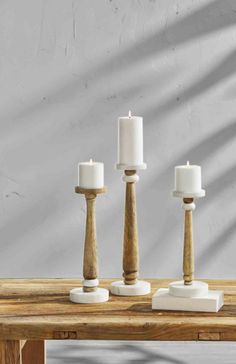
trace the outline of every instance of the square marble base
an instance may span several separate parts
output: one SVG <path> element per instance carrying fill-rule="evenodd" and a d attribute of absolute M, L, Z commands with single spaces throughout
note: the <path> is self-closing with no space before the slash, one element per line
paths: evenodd
<path fill-rule="evenodd" d="M 161 288 L 155 292 L 152 298 L 152 310 L 163 310 L 184 311 L 188 311 L 211 312 L 218 312 L 223 305 L 223 291 L 209 290 L 207 294 L 203 296 L 197 297 L 177 297 L 169 294 L 169 288 Z"/>

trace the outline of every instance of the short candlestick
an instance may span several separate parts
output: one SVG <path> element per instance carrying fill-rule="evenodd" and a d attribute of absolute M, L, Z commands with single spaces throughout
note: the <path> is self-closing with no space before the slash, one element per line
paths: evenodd
<path fill-rule="evenodd" d="M 104 302 L 108 300 L 109 296 L 108 290 L 98 287 L 99 282 L 98 279 L 98 272 L 97 251 L 96 228 L 96 219 L 95 206 L 97 194 L 100 194 L 106 192 L 106 188 L 89 189 L 76 186 L 75 188 L 75 192 L 81 194 L 85 194 L 87 212 L 86 215 L 86 221 L 85 238 L 84 247 L 83 270 L 83 275 L 84 279 L 82 288 L 75 288 L 70 291 L 70 301 L 77 303 L 95 303 Z"/>
<path fill-rule="evenodd" d="M 139 262 L 138 233 L 137 218 L 136 199 L 135 184 L 139 179 L 138 174 L 137 176 L 135 166 L 128 168 L 118 166 L 119 169 L 124 169 L 124 174 L 122 178 L 126 185 L 125 209 L 124 228 L 123 255 L 123 281 L 113 282 L 110 288 L 111 292 L 116 295 L 126 296 L 143 295 L 150 293 L 150 283 L 145 281 L 138 280 Z M 147 165 L 142 165 L 143 169 Z"/>
<path fill-rule="evenodd" d="M 158 289 L 152 298 L 152 308 L 159 310 L 170 310 L 193 311 L 216 312 L 223 306 L 223 291 L 214 291 L 208 290 L 208 284 L 204 282 L 194 280 L 194 255 L 193 236 L 192 217 L 192 213 L 195 208 L 194 198 L 196 198 L 205 196 L 205 190 L 201 190 L 195 193 L 187 194 L 180 191 L 174 191 L 173 195 L 176 197 L 181 197 L 183 201 L 182 207 L 185 211 L 184 216 L 184 238 L 183 261 L 183 281 L 177 281 L 170 283 L 168 288 L 162 288 Z"/>

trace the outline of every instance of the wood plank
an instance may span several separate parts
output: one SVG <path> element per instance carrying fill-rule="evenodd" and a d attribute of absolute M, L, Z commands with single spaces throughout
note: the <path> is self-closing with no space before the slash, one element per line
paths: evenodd
<path fill-rule="evenodd" d="M 204 341 L 219 341 L 221 336 L 221 333 L 219 332 L 200 332 L 198 336 L 198 339 Z"/>
<path fill-rule="evenodd" d="M 21 355 L 21 348 L 20 341 L 12 340 L 6 340 L 4 341 L 0 341 L 0 363 L 3 364 L 22 364 Z"/>
<path fill-rule="evenodd" d="M 19 340 L 71 339 L 140 340 L 231 340 L 236 341 L 236 281 L 230 280 L 207 280 L 211 289 L 223 289 L 225 294 L 225 306 L 217 313 L 184 312 L 170 311 L 151 311 L 151 296 L 158 288 L 167 286 L 171 280 L 149 280 L 152 285 L 152 294 L 138 297 L 130 297 L 110 296 L 109 302 L 93 305 L 72 304 L 69 300 L 69 292 L 71 288 L 82 285 L 79 279 L 0 279 L 0 339 Z M 112 280 L 101 280 L 101 287 L 108 287 Z"/>
<path fill-rule="evenodd" d="M 33 341 L 34 340 L 28 340 L 24 346 L 22 350 L 22 364 L 45 364 L 46 360 L 45 359 L 46 352 L 45 351 L 45 341 L 41 340 L 37 340 Z"/>

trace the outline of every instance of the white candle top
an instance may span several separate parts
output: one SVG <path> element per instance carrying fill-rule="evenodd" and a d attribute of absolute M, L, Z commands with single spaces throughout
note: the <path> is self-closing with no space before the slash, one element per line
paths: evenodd
<path fill-rule="evenodd" d="M 197 165 L 191 165 L 188 160 L 186 164 L 186 165 L 175 166 L 175 189 L 174 194 L 177 195 L 189 195 L 190 197 L 191 193 L 193 197 L 197 195 L 202 195 L 203 193 L 202 187 L 201 172 L 201 167 Z"/>
<path fill-rule="evenodd" d="M 137 116 L 133 116 L 129 110 L 128 116 L 118 117 L 118 156 L 117 165 L 126 167 L 143 165 L 143 121 L 142 117 Z"/>
<path fill-rule="evenodd" d="M 91 165 L 101 164 L 101 162 L 95 162 L 91 157 L 90 160 L 85 162 L 80 162 L 79 165 L 86 165 L 93 166 Z"/>
<path fill-rule="evenodd" d="M 104 164 L 100 162 L 96 162 L 91 159 L 87 162 L 82 162 L 78 164 L 78 185 L 81 187 L 90 189 L 103 188 L 104 186 Z"/>

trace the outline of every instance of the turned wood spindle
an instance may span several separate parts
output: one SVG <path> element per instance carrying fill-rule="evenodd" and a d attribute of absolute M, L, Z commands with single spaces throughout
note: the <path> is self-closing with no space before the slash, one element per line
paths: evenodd
<path fill-rule="evenodd" d="M 185 212 L 184 233 L 184 241 L 183 262 L 183 274 L 184 284 L 187 285 L 191 285 L 194 277 L 194 249 L 193 238 L 192 217 L 192 210 L 193 210 L 195 206 L 193 202 L 195 200 L 192 198 L 184 198 L 183 200 L 183 204 Z"/>
<path fill-rule="evenodd" d="M 97 249 L 96 232 L 95 208 L 96 204 L 96 194 L 92 193 L 87 193 L 85 194 L 87 210 L 86 223 L 85 239 L 84 246 L 83 271 L 84 280 L 93 280 L 97 279 L 98 275 Z M 89 287 L 83 286 L 83 291 L 88 292 L 95 291 L 98 287 Z"/>
<path fill-rule="evenodd" d="M 97 250 L 96 227 L 96 210 L 95 212 L 97 194 L 101 194 L 106 192 L 106 187 L 98 188 L 85 188 L 78 186 L 75 187 L 75 192 L 81 194 L 85 195 L 86 203 L 86 222 L 85 237 L 84 246 L 83 269 L 83 275 L 84 279 L 83 284 L 83 292 L 95 292 L 97 289 L 99 283 L 98 278 L 98 265 Z"/>
<path fill-rule="evenodd" d="M 137 218 L 136 201 L 135 182 L 137 182 L 138 178 L 136 174 L 136 170 L 125 170 L 124 180 L 126 183 L 125 211 L 124 230 L 123 256 L 123 271 L 124 283 L 127 285 L 132 285 L 137 283 L 139 264 L 138 238 Z"/>

